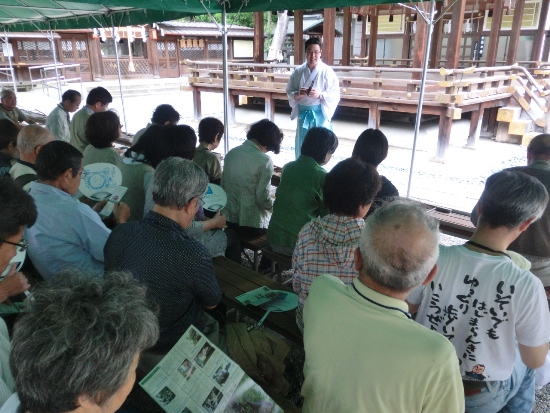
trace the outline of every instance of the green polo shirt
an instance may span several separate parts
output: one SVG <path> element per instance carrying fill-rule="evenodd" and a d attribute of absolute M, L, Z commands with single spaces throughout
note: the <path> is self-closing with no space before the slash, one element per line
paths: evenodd
<path fill-rule="evenodd" d="M 70 143 L 75 147 L 83 154 L 84 150 L 89 143 L 85 136 L 85 126 L 88 119 L 94 112 L 86 106 L 85 106 L 75 113 L 70 124 Z"/>
<path fill-rule="evenodd" d="M 323 185 L 327 171 L 317 163 L 314 159 L 308 156 L 301 155 L 297 160 L 289 163 L 283 168 L 280 184 L 276 192 L 276 197 L 273 209 L 273 214 L 270 221 L 267 234 L 267 240 L 271 244 L 283 247 L 294 248 L 299 233 L 303 226 L 315 217 L 327 215 L 323 202 Z"/>

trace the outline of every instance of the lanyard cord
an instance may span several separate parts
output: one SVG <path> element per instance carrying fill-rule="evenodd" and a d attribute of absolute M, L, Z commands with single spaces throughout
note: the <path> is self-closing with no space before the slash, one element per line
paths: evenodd
<path fill-rule="evenodd" d="M 356 293 L 369 302 L 378 306 L 386 309 L 393 310 L 403 313 L 408 319 L 412 319 L 412 317 L 409 313 L 402 310 L 398 308 L 384 305 L 372 300 L 367 297 L 360 292 L 358 290 L 352 282 L 352 286 Z"/>
<path fill-rule="evenodd" d="M 495 253 L 503 255 L 511 259 L 511 257 L 506 253 L 502 251 L 495 250 L 485 246 L 472 241 L 467 241 L 466 244 L 468 244 L 478 248 L 484 250 Z"/>

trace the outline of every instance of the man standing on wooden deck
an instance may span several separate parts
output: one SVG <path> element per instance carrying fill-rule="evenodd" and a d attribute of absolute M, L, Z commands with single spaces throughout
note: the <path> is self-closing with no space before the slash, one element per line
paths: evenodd
<path fill-rule="evenodd" d="M 296 159 L 300 156 L 302 143 L 308 130 L 313 127 L 324 127 L 332 130 L 331 120 L 340 99 L 339 80 L 332 68 L 321 61 L 322 44 L 319 38 L 313 37 L 305 41 L 306 62 L 295 69 L 288 82 L 286 90 L 292 110 L 291 119 L 299 118 L 296 134 L 295 149 Z"/>

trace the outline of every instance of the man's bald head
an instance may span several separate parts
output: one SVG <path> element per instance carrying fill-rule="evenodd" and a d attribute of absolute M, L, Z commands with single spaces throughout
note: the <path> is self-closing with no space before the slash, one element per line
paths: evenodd
<path fill-rule="evenodd" d="M 53 141 L 54 139 L 50 132 L 43 127 L 36 125 L 29 125 L 22 128 L 19 132 L 17 139 L 17 146 L 19 150 L 21 159 L 33 163 L 40 148 L 47 143 Z M 33 157 L 33 159 L 23 159 L 26 157 Z"/>
<path fill-rule="evenodd" d="M 429 214 L 420 203 L 404 199 L 398 199 L 377 210 L 365 223 L 360 242 L 360 251 L 363 263 L 360 277 L 368 277 L 380 285 L 396 292 L 407 292 L 423 282 L 430 273 L 436 263 L 438 256 L 439 230 L 437 220 Z"/>
<path fill-rule="evenodd" d="M 528 146 L 527 151 L 528 163 L 538 160 L 550 160 L 550 134 L 539 134 L 531 140 Z"/>

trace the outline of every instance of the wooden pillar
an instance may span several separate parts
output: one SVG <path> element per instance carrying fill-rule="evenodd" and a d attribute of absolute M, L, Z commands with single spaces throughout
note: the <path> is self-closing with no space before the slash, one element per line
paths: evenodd
<path fill-rule="evenodd" d="M 100 48 L 99 39 L 94 39 L 90 34 L 88 37 L 89 52 L 91 75 L 93 81 L 102 81 L 102 71 L 103 65 Z"/>
<path fill-rule="evenodd" d="M 202 116 L 201 96 L 201 92 L 199 91 L 198 91 L 197 87 L 193 87 L 193 93 L 194 113 L 194 117 L 197 121 L 201 120 Z"/>
<path fill-rule="evenodd" d="M 434 161 L 443 163 L 444 161 L 445 154 L 450 142 L 450 138 L 452 123 L 452 118 L 446 115 L 446 111 L 444 108 L 441 112 L 440 117 L 439 128 L 437 149 L 436 156 Z"/>
<path fill-rule="evenodd" d="M 304 61 L 304 52 L 303 29 L 303 10 L 295 10 L 294 13 L 294 64 L 301 65 Z"/>
<path fill-rule="evenodd" d="M 531 61 L 537 61 L 541 60 L 542 51 L 546 34 L 545 30 L 548 18 L 550 0 L 542 0 L 541 5 L 541 9 L 539 15 L 539 20 L 538 29 L 534 37 L 533 47 L 531 55 Z"/>
<path fill-rule="evenodd" d="M 158 59 L 157 48 L 157 41 L 150 38 L 147 43 L 148 47 L 148 61 L 151 72 L 154 78 L 160 78 L 160 72 Z"/>
<path fill-rule="evenodd" d="M 265 118 L 273 122 L 274 121 L 275 111 L 275 102 L 273 98 L 271 93 L 269 93 L 265 95 Z"/>
<path fill-rule="evenodd" d="M 334 65 L 334 46 L 335 26 L 336 8 L 325 8 L 323 12 L 324 19 L 323 24 L 323 50 L 322 57 L 323 61 L 328 65 Z"/>
<path fill-rule="evenodd" d="M 264 63 L 264 19 L 263 12 L 254 12 L 254 63 Z"/>
<path fill-rule="evenodd" d="M 427 35 L 428 27 L 425 21 L 421 16 L 417 16 L 416 25 L 416 30 L 414 47 L 413 58 L 413 68 L 422 68 L 424 56 L 427 40 Z M 412 79 L 421 79 L 421 73 L 419 72 L 417 73 L 412 73 Z"/>
<path fill-rule="evenodd" d="M 368 117 L 368 123 L 367 128 L 378 129 L 379 129 L 380 125 L 380 113 L 377 102 L 371 101 L 369 106 Z"/>
<path fill-rule="evenodd" d="M 232 125 L 236 123 L 235 111 L 236 103 L 236 97 L 230 92 L 229 91 L 228 102 L 228 107 L 229 111 L 228 116 L 228 121 L 230 125 Z"/>
<path fill-rule="evenodd" d="M 466 5 L 466 0 L 458 0 L 453 4 L 452 17 L 452 28 L 447 46 L 446 63 L 445 67 L 451 69 L 457 68 L 460 54 L 462 37 L 463 23 L 464 16 Z"/>
<path fill-rule="evenodd" d="M 368 67 L 376 67 L 376 51 L 377 47 L 378 27 L 378 7 L 374 5 L 371 15 L 370 30 L 369 37 L 368 60 Z"/>
<path fill-rule="evenodd" d="M 409 59 L 410 55 L 410 45 L 411 39 L 410 26 L 405 23 L 405 33 L 403 39 L 404 45 L 403 43 L 402 59 Z M 411 14 L 409 9 L 405 9 L 405 22 L 408 22 Z M 441 2 L 436 2 L 436 5 L 440 3 Z"/>
<path fill-rule="evenodd" d="M 496 61 L 499 38 L 502 21 L 503 7 L 503 0 L 495 0 L 493 6 L 493 14 L 490 33 L 489 36 L 489 43 L 486 49 L 487 52 L 486 57 L 486 66 L 491 67 L 495 66 Z"/>
<path fill-rule="evenodd" d="M 351 7 L 345 7 L 344 10 L 343 35 L 342 55 L 341 66 L 350 66 L 351 51 L 350 47 L 351 43 L 351 36 L 352 18 Z"/>
<path fill-rule="evenodd" d="M 507 65 L 512 65 L 516 61 L 516 57 L 519 40 L 521 29 L 522 18 L 524 12 L 525 0 L 516 0 L 514 12 L 512 28 L 509 41 L 507 53 L 506 60 Z"/>
<path fill-rule="evenodd" d="M 474 149 L 479 140 L 482 125 L 483 121 L 483 114 L 485 110 L 485 104 L 481 103 L 478 108 L 478 110 L 471 111 L 471 116 L 469 132 L 467 143 L 464 148 Z"/>
<path fill-rule="evenodd" d="M 365 15 L 361 15 L 362 19 L 361 24 L 362 22 L 361 31 L 362 29 L 361 36 L 361 46 L 360 57 L 364 59 L 367 55 L 367 42 L 366 44 L 367 39 L 366 35 L 367 25 L 367 16 Z"/>
<path fill-rule="evenodd" d="M 442 39 L 443 30 L 444 22 L 443 18 L 439 18 L 440 17 L 443 7 L 443 2 L 436 2 L 435 6 L 436 10 L 435 16 L 439 19 L 435 24 L 433 32 L 430 55 L 429 68 L 434 69 L 438 68 L 440 64 L 439 62 L 441 53 Z"/>

